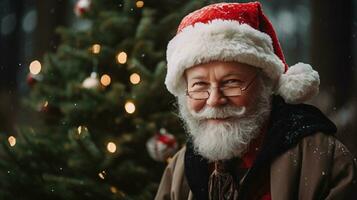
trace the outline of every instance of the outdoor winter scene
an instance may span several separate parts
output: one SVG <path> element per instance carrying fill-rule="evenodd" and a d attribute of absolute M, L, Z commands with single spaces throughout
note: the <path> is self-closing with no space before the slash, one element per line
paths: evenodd
<path fill-rule="evenodd" d="M 295 200 L 357 200 L 357 1 L 277 0 L 45 0 L 0 0 L 0 200 Z"/>

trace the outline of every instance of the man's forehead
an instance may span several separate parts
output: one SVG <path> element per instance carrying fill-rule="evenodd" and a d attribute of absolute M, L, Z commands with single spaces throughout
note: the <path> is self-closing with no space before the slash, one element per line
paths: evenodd
<path fill-rule="evenodd" d="M 251 74 L 256 72 L 257 68 L 253 67 L 249 65 L 240 63 L 232 62 L 211 62 L 213 63 L 208 63 L 195 66 L 185 70 L 185 77 L 190 79 L 195 78 L 203 78 L 213 73 L 216 75 L 221 76 L 250 76 Z"/>

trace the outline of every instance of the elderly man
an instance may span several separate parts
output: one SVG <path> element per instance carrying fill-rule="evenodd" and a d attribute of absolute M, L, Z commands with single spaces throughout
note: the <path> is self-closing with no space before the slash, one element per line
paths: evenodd
<path fill-rule="evenodd" d="M 307 100 L 318 92 L 319 76 L 310 65 L 299 63 L 290 67 L 286 64 L 279 42 L 272 25 L 262 11 L 260 3 L 220 3 L 207 6 L 190 14 L 183 19 L 178 29 L 177 35 L 170 41 L 167 51 L 168 70 L 165 83 L 169 91 L 177 97 L 180 111 L 180 116 L 185 123 L 189 138 L 187 144 L 174 157 L 165 170 L 156 198 L 157 200 L 166 199 L 176 200 L 191 199 L 205 200 L 242 199 L 253 200 L 270 199 L 277 200 L 300 199 L 306 200 L 323 199 L 350 199 L 355 191 L 351 188 L 356 185 L 356 165 L 355 161 L 344 145 L 339 142 L 333 135 L 336 131 L 336 126 L 315 107 L 301 103 Z"/>

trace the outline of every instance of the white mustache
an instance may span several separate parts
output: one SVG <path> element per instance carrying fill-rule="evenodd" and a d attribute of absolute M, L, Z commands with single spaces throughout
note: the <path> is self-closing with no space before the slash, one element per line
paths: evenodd
<path fill-rule="evenodd" d="M 230 117 L 235 118 L 239 118 L 243 116 L 246 112 L 246 108 L 245 106 L 237 107 L 230 106 L 227 106 L 219 108 L 209 107 L 205 107 L 202 111 L 196 112 L 192 111 L 191 114 L 192 116 L 198 120 L 202 120 L 211 118 L 215 119 L 222 118 L 226 118 Z"/>

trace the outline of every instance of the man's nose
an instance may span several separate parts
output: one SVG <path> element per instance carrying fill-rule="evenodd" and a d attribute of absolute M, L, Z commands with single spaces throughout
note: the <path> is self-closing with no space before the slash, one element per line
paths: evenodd
<path fill-rule="evenodd" d="M 221 90 L 220 89 L 216 87 L 212 87 L 211 89 L 209 98 L 206 100 L 206 104 L 212 107 L 220 106 L 226 104 L 227 102 L 227 98 L 223 95 Z"/>

